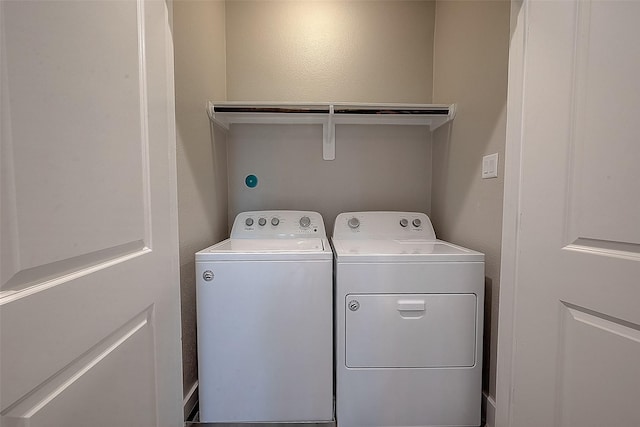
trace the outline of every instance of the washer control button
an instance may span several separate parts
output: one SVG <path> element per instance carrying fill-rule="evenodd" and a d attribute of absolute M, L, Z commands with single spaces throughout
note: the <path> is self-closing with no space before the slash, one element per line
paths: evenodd
<path fill-rule="evenodd" d="M 277 226 L 278 225 L 280 221 L 277 217 L 273 217 L 271 220 L 271 223 L 273 226 Z"/>
<path fill-rule="evenodd" d="M 402 218 L 399 223 L 403 227 L 407 227 L 408 225 L 409 224 L 407 219 L 406 218 Z"/>
<path fill-rule="evenodd" d="M 352 229 L 356 229 L 360 226 L 360 222 L 358 218 L 354 217 L 352 217 L 352 218 L 348 220 L 348 226 Z"/>
<path fill-rule="evenodd" d="M 267 222 L 265 218 L 259 218 L 258 223 L 261 227 L 262 226 L 266 225 L 266 221 Z"/>
<path fill-rule="evenodd" d="M 412 223 L 414 227 L 420 227 L 422 223 L 420 219 L 417 218 L 413 220 Z"/>
<path fill-rule="evenodd" d="M 245 221 L 245 225 L 250 227 L 251 226 L 254 224 L 254 220 L 251 218 L 247 218 Z"/>
<path fill-rule="evenodd" d="M 299 223 L 301 227 L 306 228 L 310 226 L 311 222 L 310 218 L 307 216 L 303 216 L 299 221 Z"/>

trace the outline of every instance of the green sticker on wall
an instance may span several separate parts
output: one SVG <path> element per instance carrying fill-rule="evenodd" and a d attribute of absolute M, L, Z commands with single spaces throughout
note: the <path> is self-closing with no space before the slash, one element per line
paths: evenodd
<path fill-rule="evenodd" d="M 255 188 L 258 184 L 258 179 L 256 175 L 251 174 L 246 176 L 245 181 L 246 186 L 250 188 Z"/>

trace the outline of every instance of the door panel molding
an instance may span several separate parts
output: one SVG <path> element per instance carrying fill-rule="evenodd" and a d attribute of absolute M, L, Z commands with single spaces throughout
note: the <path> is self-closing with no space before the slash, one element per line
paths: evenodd
<path fill-rule="evenodd" d="M 564 301 L 561 301 L 562 305 L 571 317 L 570 321 L 576 321 L 602 330 L 636 342 L 640 345 L 640 325 L 599 312 Z"/>
<path fill-rule="evenodd" d="M 25 250 L 22 244 L 25 238 L 21 239 L 20 216 L 20 206 L 16 198 L 17 192 L 12 137 L 10 130 L 11 120 L 11 109 L 8 96 L 3 96 L 2 131 L 7 138 L 2 145 L 2 221 L 0 225 L 3 258 L 0 288 L 0 305 L 63 283 L 148 253 L 152 247 L 152 232 L 148 113 L 148 88 L 147 63 L 145 43 L 145 0 L 135 0 L 138 74 L 138 90 L 141 172 L 140 180 L 142 187 L 139 194 L 142 204 L 140 213 L 142 220 L 139 229 L 136 225 L 128 230 L 130 240 L 123 236 L 110 244 L 84 252 L 79 251 L 74 254 L 68 250 L 63 258 L 50 258 L 50 262 L 32 264 L 28 259 L 21 255 Z M 28 251 L 31 246 L 41 244 L 48 247 L 52 244 L 38 234 L 27 234 Z M 6 63 L 4 56 L 6 49 L 3 49 L 3 62 L 2 85 L 8 89 L 8 74 L 5 69 Z M 73 236 L 65 236 L 63 246 L 71 248 Z M 104 218 L 96 218 L 91 220 L 98 225 Z M 57 166 L 48 164 L 50 171 Z M 103 243 L 109 243 L 108 237 Z M 64 193 L 64 189 L 57 190 Z"/>
<path fill-rule="evenodd" d="M 562 249 L 588 253 L 605 256 L 640 261 L 640 245 L 626 242 L 615 242 L 611 241 L 585 238 L 579 238 Z"/>
<path fill-rule="evenodd" d="M 153 360 L 144 360 L 152 354 L 153 340 L 152 321 L 153 307 L 149 307 L 126 324 L 41 384 L 2 412 L 3 422 L 6 420 L 8 427 L 69 426 L 69 412 L 61 417 L 58 408 L 66 406 L 80 406 L 72 412 L 72 422 L 78 425 L 92 425 L 92 412 L 105 403 L 95 402 L 94 396 L 99 396 L 103 388 L 119 390 L 129 384 L 118 379 L 118 375 L 105 376 L 111 369 L 127 369 L 128 375 L 138 376 L 138 382 L 141 387 L 155 387 L 153 368 Z M 134 425 L 156 425 L 155 401 L 146 399 L 141 392 L 141 401 L 108 402 L 107 408 L 113 413 L 108 416 L 114 425 L 120 425 L 124 422 Z M 121 411 L 123 405 L 141 412 L 140 416 L 145 421 L 139 424 L 134 420 L 122 418 Z M 136 360 L 129 359 L 127 353 L 133 350 L 142 356 Z M 134 374 L 130 370 L 132 365 L 138 368 Z M 98 424 L 103 424 L 106 420 L 99 418 Z"/>
<path fill-rule="evenodd" d="M 557 426 L 623 426 L 640 424 L 640 409 L 637 404 L 637 386 L 640 382 L 640 369 L 622 370 L 619 366 L 637 366 L 637 361 L 640 357 L 640 325 L 566 302 L 561 300 L 560 340 L 558 364 L 558 373 L 556 392 L 556 415 L 555 420 Z M 605 407 L 604 411 L 584 411 L 586 407 L 592 408 Z M 630 417 L 634 417 L 635 422 L 630 422 Z M 606 347 L 608 351 L 597 351 Z"/>
<path fill-rule="evenodd" d="M 630 52 L 626 42 L 623 48 L 616 47 L 616 41 L 638 39 L 640 32 L 633 17 L 640 13 L 640 8 L 632 2 L 625 4 L 618 2 L 595 2 L 587 0 L 575 2 L 576 26 L 573 57 L 573 77 L 570 136 L 569 141 L 567 200 L 569 204 L 566 235 L 566 243 L 583 248 L 593 245 L 593 253 L 611 256 L 623 255 L 633 257 L 640 253 L 640 229 L 637 225 L 640 211 L 629 199 L 640 197 L 640 190 L 635 194 L 628 194 L 626 183 L 633 179 L 640 148 L 637 143 L 637 135 L 640 129 L 635 113 L 640 106 L 640 96 L 624 83 L 640 75 L 640 67 L 634 60 L 640 53 L 640 48 Z M 605 24 L 614 18 L 618 23 L 614 26 Z"/>
<path fill-rule="evenodd" d="M 111 335 L 100 342 L 38 386 L 3 411 L 2 415 L 10 419 L 23 419 L 27 420 L 32 417 L 54 399 L 61 395 L 87 372 L 115 351 L 125 342 L 145 328 L 150 327 L 153 307 L 149 308 L 137 315 Z"/>
<path fill-rule="evenodd" d="M 126 244 L 50 264 L 21 271 L 11 278 L 7 283 L 9 290 L 0 292 L 0 306 L 34 294 L 66 283 L 99 271 L 150 253 L 152 251 L 141 241 L 136 241 Z"/>

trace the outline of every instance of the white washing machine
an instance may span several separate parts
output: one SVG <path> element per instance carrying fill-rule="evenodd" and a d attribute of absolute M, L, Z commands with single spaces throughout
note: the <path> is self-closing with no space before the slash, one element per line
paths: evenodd
<path fill-rule="evenodd" d="M 260 211 L 240 213 L 235 219 L 229 239 L 196 253 L 199 390 L 200 422 L 284 422 L 333 421 L 333 350 L 332 254 L 321 215 L 315 212 L 297 211 Z"/>
<path fill-rule="evenodd" d="M 482 343 L 484 291 L 484 255 L 437 239 L 430 221 L 426 214 L 401 212 L 356 212 L 339 214 L 336 219 L 332 241 L 335 250 L 336 370 L 336 420 L 339 427 L 396 426 L 479 426 L 481 422 L 480 407 L 481 403 Z"/>

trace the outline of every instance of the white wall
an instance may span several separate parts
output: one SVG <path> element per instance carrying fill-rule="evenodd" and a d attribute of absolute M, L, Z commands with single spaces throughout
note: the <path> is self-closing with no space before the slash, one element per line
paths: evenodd
<path fill-rule="evenodd" d="M 436 23 L 434 57 L 434 103 L 456 102 L 458 106 L 457 116 L 450 127 L 444 127 L 434 132 L 432 218 L 438 237 L 484 252 L 486 256 L 486 293 L 484 371 L 484 388 L 491 397 L 495 396 L 496 348 L 501 242 L 507 79 L 510 5 L 508 1 L 438 1 L 436 8 Z M 499 178 L 481 180 L 482 156 L 499 152 Z"/>
<path fill-rule="evenodd" d="M 205 111 L 206 102 L 211 99 L 224 99 L 226 95 L 225 34 L 225 3 L 221 1 L 191 1 L 179 0 L 174 2 L 174 16 L 173 29 L 175 52 L 175 69 L 178 193 L 179 207 L 180 270 L 182 310 L 183 378 L 184 395 L 189 392 L 197 380 L 196 313 L 195 298 L 195 271 L 194 254 L 199 250 L 227 237 L 227 196 L 226 135 L 219 131 L 213 131 Z"/>
<path fill-rule="evenodd" d="M 267 101 L 383 102 L 431 103 L 433 36 L 435 3 L 429 1 L 227 1 L 227 88 L 229 100 Z M 240 211 L 259 209 L 299 209 L 316 210 L 323 214 L 327 228 L 331 231 L 336 213 L 352 210 L 411 210 L 429 212 L 431 180 L 431 137 L 426 127 L 354 126 L 339 125 L 336 130 L 336 161 L 322 161 L 322 131 L 320 126 L 235 126 L 229 133 L 230 221 Z M 244 185 L 244 176 L 255 173 L 259 179 L 258 188 L 250 189 Z"/>
<path fill-rule="evenodd" d="M 235 1 L 229 0 L 227 4 L 227 87 L 229 100 L 268 101 L 293 101 L 404 102 L 429 103 L 432 96 L 432 59 L 434 15 L 435 3 L 430 1 Z"/>

